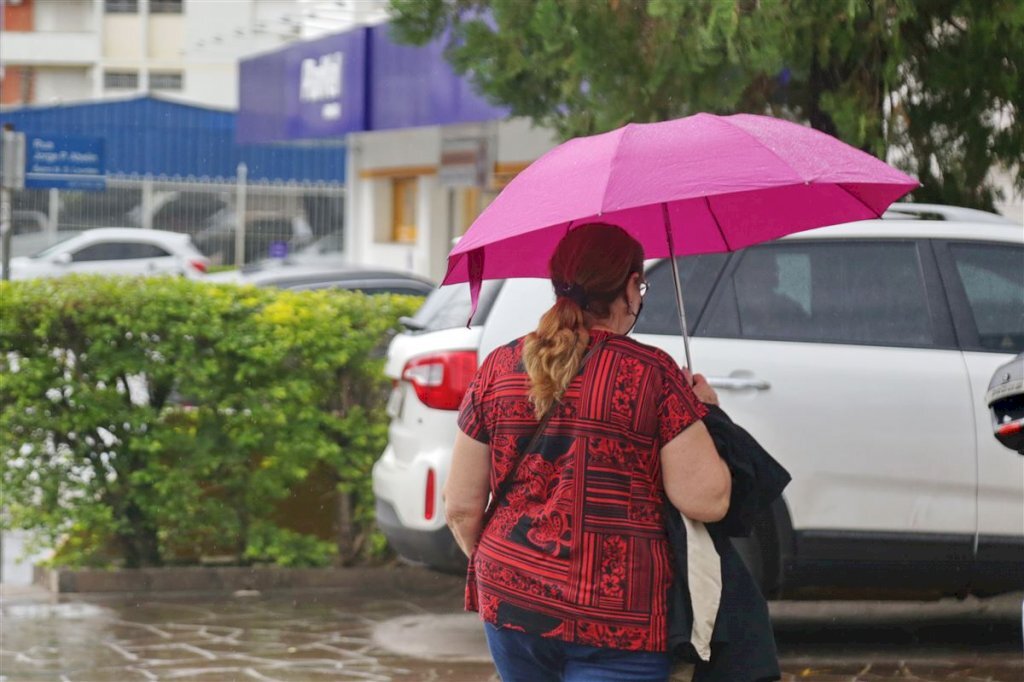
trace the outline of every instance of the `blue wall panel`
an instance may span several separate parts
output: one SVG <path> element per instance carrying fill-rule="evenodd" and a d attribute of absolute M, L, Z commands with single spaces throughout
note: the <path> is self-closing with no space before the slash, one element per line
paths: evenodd
<path fill-rule="evenodd" d="M 44 107 L 31 107 L 0 111 L 0 123 L 12 123 L 17 130 L 28 133 L 78 135 L 104 138 L 109 175 L 179 178 L 233 179 L 239 162 L 247 163 L 249 180 L 255 181 L 322 183 L 340 184 L 345 180 L 345 148 L 339 144 L 319 144 L 314 146 L 264 145 L 243 146 L 235 143 L 236 114 L 177 103 L 146 96 L 130 99 Z"/>

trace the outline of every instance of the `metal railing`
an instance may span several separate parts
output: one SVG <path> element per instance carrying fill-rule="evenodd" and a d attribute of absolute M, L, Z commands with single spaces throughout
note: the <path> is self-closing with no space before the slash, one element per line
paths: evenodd
<path fill-rule="evenodd" d="M 132 227 L 173 231 L 191 235 L 196 246 L 210 258 L 213 264 L 238 265 L 269 257 L 287 255 L 325 238 L 340 246 L 343 227 L 344 187 L 339 185 L 312 186 L 308 185 L 198 182 L 157 179 L 109 179 L 105 191 L 95 192 L 27 189 L 12 192 L 13 256 L 28 255 L 73 232 L 100 227 Z"/>

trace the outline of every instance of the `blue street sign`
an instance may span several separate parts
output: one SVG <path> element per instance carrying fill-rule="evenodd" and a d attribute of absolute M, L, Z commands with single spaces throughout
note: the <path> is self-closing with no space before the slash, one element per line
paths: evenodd
<path fill-rule="evenodd" d="M 105 190 L 105 159 L 103 138 L 57 135 L 27 135 L 25 156 L 26 168 L 24 184 L 26 188 L 55 188 L 77 190 Z"/>
<path fill-rule="evenodd" d="M 285 258 L 288 254 L 288 246 L 287 242 L 279 241 L 272 241 L 269 246 L 269 258 Z"/>

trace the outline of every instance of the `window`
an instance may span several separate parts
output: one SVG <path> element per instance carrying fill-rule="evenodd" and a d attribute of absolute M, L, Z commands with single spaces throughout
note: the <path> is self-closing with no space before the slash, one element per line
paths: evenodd
<path fill-rule="evenodd" d="M 105 11 L 112 14 L 119 13 L 123 14 L 126 13 L 133 14 L 138 12 L 138 0 L 105 0 Z"/>
<path fill-rule="evenodd" d="M 149 9 L 151 14 L 179 14 L 183 13 L 183 0 L 150 0 L 150 4 Z"/>
<path fill-rule="evenodd" d="M 411 244 L 415 243 L 417 238 L 416 215 L 417 185 L 417 177 L 392 178 L 392 226 L 390 238 L 392 242 Z"/>
<path fill-rule="evenodd" d="M 85 247 L 72 255 L 73 262 L 82 262 L 112 260 L 121 260 L 168 257 L 169 253 L 157 245 L 137 242 L 102 242 Z"/>
<path fill-rule="evenodd" d="M 405 326 L 414 331 L 435 331 L 466 326 L 472 308 L 469 284 L 462 283 L 433 289 L 424 303 Z M 488 317 L 493 303 L 504 282 L 499 280 L 487 280 L 482 283 L 478 308 L 472 321 L 475 326 L 484 324 Z"/>
<path fill-rule="evenodd" d="M 905 242 L 832 242 L 828 243 L 788 243 L 751 248 L 741 255 L 739 264 L 725 281 L 707 323 L 701 323 L 701 333 L 712 336 L 878 345 L 929 345 L 934 341 L 927 297 L 916 244 Z"/>
<path fill-rule="evenodd" d="M 1010 353 L 1024 352 L 1024 248 L 1008 245 L 959 243 L 949 245 L 966 296 L 981 348 Z"/>
<path fill-rule="evenodd" d="M 104 74 L 104 87 L 107 89 L 137 89 L 139 84 L 137 72 L 129 71 L 106 71 Z"/>
<path fill-rule="evenodd" d="M 641 333 L 679 335 L 680 327 L 671 264 L 667 259 L 651 268 L 646 277 L 650 287 L 645 297 L 643 310 L 638 318 L 635 331 Z M 692 333 L 720 270 L 728 258 L 728 254 L 710 254 L 677 258 L 688 327 Z"/>
<path fill-rule="evenodd" d="M 123 243 L 123 254 L 122 258 L 130 259 L 164 258 L 172 255 L 161 247 L 155 244 L 143 243 Z"/>
<path fill-rule="evenodd" d="M 122 244 L 110 242 L 108 243 L 100 243 L 88 246 L 76 252 L 72 256 L 73 262 L 82 262 L 112 260 L 118 260 L 122 259 Z"/>
<path fill-rule="evenodd" d="M 153 90 L 172 90 L 179 91 L 183 89 L 183 77 L 181 73 L 167 72 L 155 72 L 150 74 L 150 88 Z"/>

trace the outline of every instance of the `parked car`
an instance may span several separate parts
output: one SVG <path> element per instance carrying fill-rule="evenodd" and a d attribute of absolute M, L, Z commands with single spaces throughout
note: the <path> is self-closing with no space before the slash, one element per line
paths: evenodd
<path fill-rule="evenodd" d="M 1024 455 L 1024 352 L 1009 362 L 997 368 L 991 378 L 986 396 L 986 403 L 990 410 L 993 435 L 1005 447 Z"/>
<path fill-rule="evenodd" d="M 954 206 L 909 202 L 898 202 L 891 205 L 886 211 L 882 218 L 891 219 L 907 219 L 957 221 L 1000 224 L 1015 224 L 1012 220 L 998 214 L 976 209 Z"/>
<path fill-rule="evenodd" d="M 426 296 L 435 290 L 435 284 L 426 279 L 403 271 L 382 268 L 364 267 L 318 261 L 310 263 L 283 265 L 223 272 L 210 275 L 207 280 L 213 282 L 244 284 L 294 290 L 312 290 L 328 288 L 336 288 L 362 291 L 369 294 L 386 293 Z"/>
<path fill-rule="evenodd" d="M 275 251 L 279 249 L 284 253 L 290 253 L 312 242 L 314 238 L 312 230 L 305 218 L 300 215 L 289 215 L 272 212 L 250 212 L 246 221 L 244 255 L 244 263 L 251 263 L 273 256 Z M 234 212 L 226 209 L 206 220 L 209 226 L 196 233 L 195 242 L 200 250 L 218 264 L 235 264 L 236 219 Z"/>
<path fill-rule="evenodd" d="M 783 498 L 759 522 L 752 537 L 736 542 L 765 591 L 775 597 L 827 590 L 832 594 L 989 594 L 1024 587 L 1024 458 L 1007 456 L 992 435 L 985 392 L 994 369 L 1024 349 L 1024 240 L 1018 225 L 975 222 L 888 220 L 859 222 L 810 231 L 731 254 L 712 254 L 679 258 L 695 368 L 718 389 L 724 409 L 788 468 L 794 478 Z M 451 571 L 466 564 L 445 526 L 440 492 L 448 475 L 458 405 L 479 362 L 496 347 L 530 331 L 554 298 L 549 282 L 540 278 L 483 283 L 479 310 L 468 329 L 469 296 L 467 285 L 439 288 L 391 344 L 385 372 L 396 382 L 389 404 L 389 443 L 372 471 L 378 523 L 397 552 L 405 557 Z M 668 260 L 646 265 L 650 291 L 633 335 L 638 341 L 663 348 L 681 363 L 684 357 Z"/>
<path fill-rule="evenodd" d="M 70 274 L 93 273 L 116 275 L 180 275 L 193 278 L 205 275 L 209 260 L 196 249 L 188 235 L 156 230 L 112 227 L 91 229 L 79 232 L 30 256 L 11 259 L 11 279 L 22 279 L 40 277 L 58 277 Z"/>

